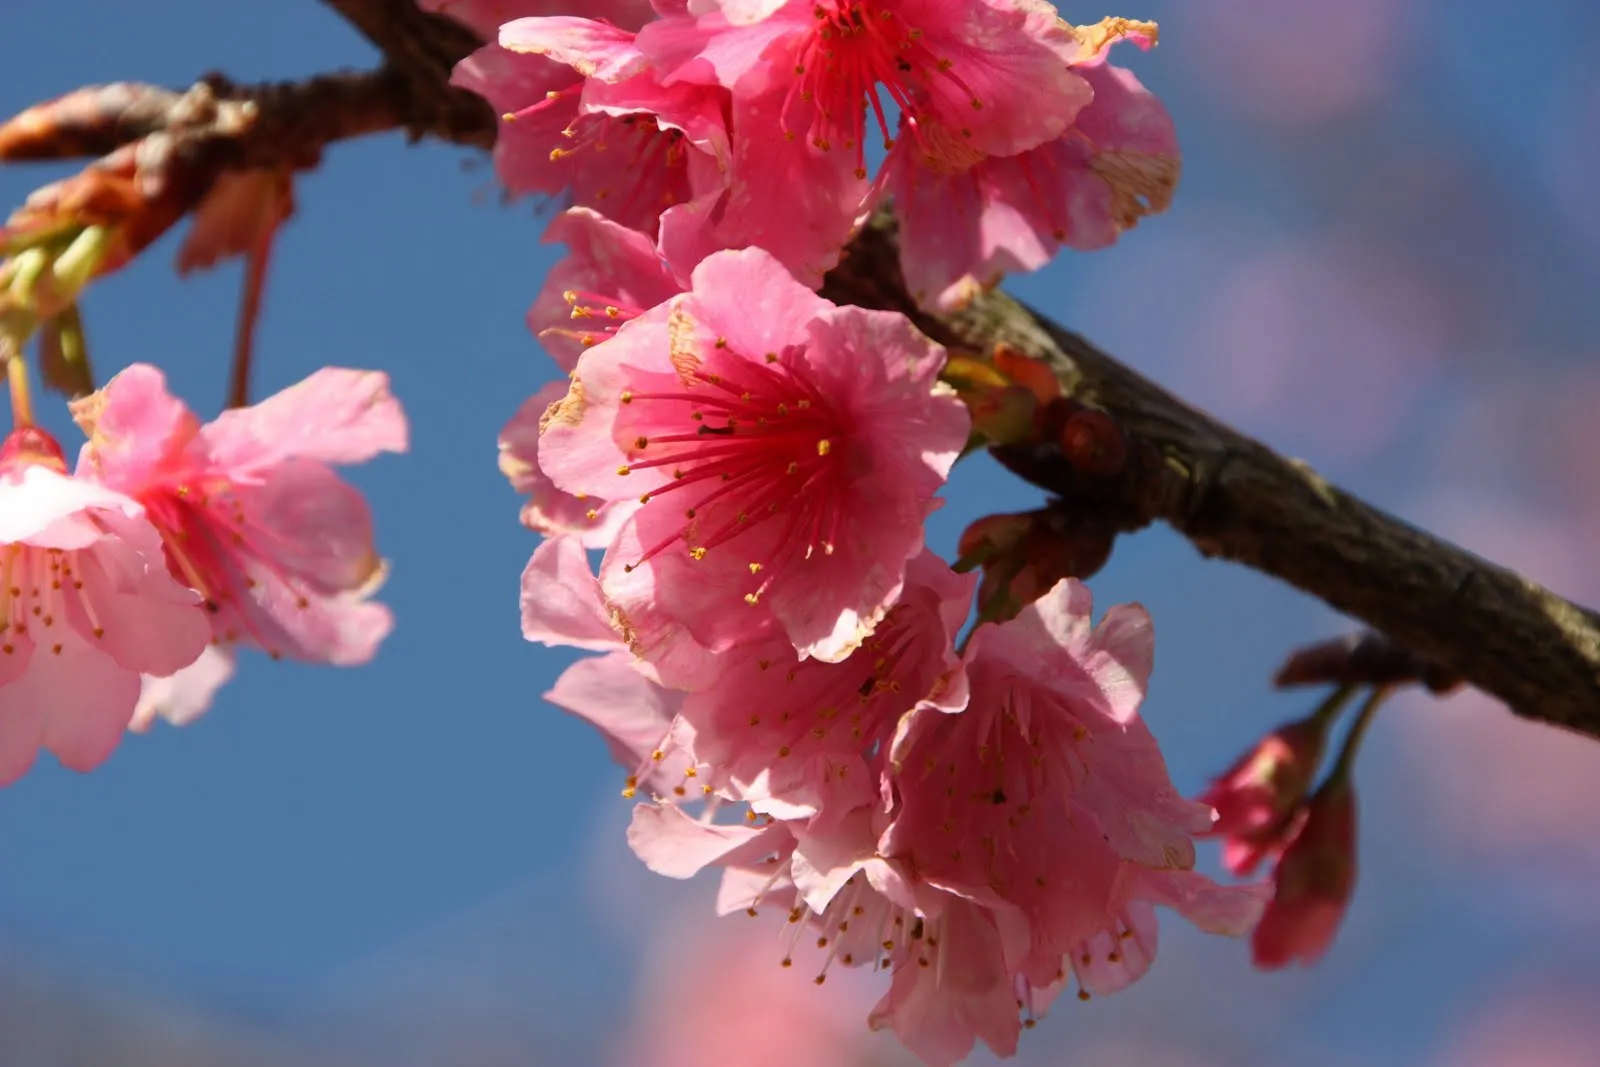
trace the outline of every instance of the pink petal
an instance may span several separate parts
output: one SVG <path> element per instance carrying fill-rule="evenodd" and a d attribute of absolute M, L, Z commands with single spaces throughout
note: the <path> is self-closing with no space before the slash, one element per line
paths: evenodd
<path fill-rule="evenodd" d="M 557 16 L 516 19 L 503 25 L 498 29 L 498 44 L 512 52 L 546 57 L 571 67 L 584 77 L 607 81 L 619 81 L 637 74 L 648 65 L 648 60 L 635 46 L 632 32 L 586 18 Z"/>
<path fill-rule="evenodd" d="M 140 695 L 128 728 L 135 732 L 145 732 L 159 716 L 174 726 L 185 726 L 209 710 L 217 691 L 232 677 L 235 667 L 233 650 L 209 645 L 194 663 L 168 676 L 143 675 Z"/>
<path fill-rule="evenodd" d="M 85 462 L 90 463 L 96 480 L 112 485 L 140 484 L 179 468 L 189 461 L 186 455 L 199 433 L 200 423 L 186 406 L 168 392 L 163 371 L 146 364 L 134 364 L 114 376 L 99 392 L 72 403 L 74 418 L 90 439 L 80 456 L 80 474 Z"/>
<path fill-rule="evenodd" d="M 544 694 L 544 699 L 588 722 L 602 734 L 615 762 L 631 774 L 643 766 L 653 767 L 652 774 L 638 785 L 655 795 L 666 795 L 683 782 L 692 761 L 677 753 L 657 762 L 651 755 L 663 748 L 673 719 L 682 700 L 682 693 L 658 686 L 636 668 L 634 659 L 626 652 L 614 652 L 608 655 L 581 659 L 560 675 L 552 689 Z"/>
<path fill-rule="evenodd" d="M 582 545 L 577 539 L 556 537 L 545 541 L 533 553 L 523 573 L 521 603 L 523 636 L 528 640 L 552 646 L 564 646 L 610 652 L 623 647 L 621 637 L 612 626 L 597 582 L 590 568 Z"/>
<path fill-rule="evenodd" d="M 618 529 L 637 505 L 631 500 L 607 502 L 577 497 L 558 489 L 536 465 L 540 422 L 547 409 L 567 394 L 569 382 L 557 381 L 548 384 L 527 400 L 501 431 L 499 442 L 499 466 L 517 491 L 529 497 L 521 512 L 522 523 L 531 529 L 551 537 L 575 537 L 585 548 L 604 548 L 615 536 Z"/>
<path fill-rule="evenodd" d="M 389 376 L 382 372 L 329 368 L 321 369 L 304 380 L 252 406 L 226 411 L 200 431 L 215 464 L 225 468 L 265 467 L 294 457 L 334 464 L 351 464 L 365 461 L 382 452 L 406 452 L 408 445 L 408 428 L 402 409 L 389 390 Z"/>
<path fill-rule="evenodd" d="M 92 770 L 110 756 L 130 722 L 139 693 L 139 674 L 122 666 L 101 651 L 81 641 L 63 641 L 59 656 L 40 649 L 26 678 L 0 691 L 0 718 L 14 710 L 6 707 L 7 700 L 38 701 L 45 709 L 41 744 L 52 752 L 66 768 L 81 772 Z"/>
<path fill-rule="evenodd" d="M 690 878 L 708 865 L 736 863 L 746 857 L 755 858 L 772 847 L 773 828 L 719 825 L 697 821 L 674 805 L 640 804 L 635 807 L 628 835 L 629 845 L 650 870 L 668 877 Z"/>

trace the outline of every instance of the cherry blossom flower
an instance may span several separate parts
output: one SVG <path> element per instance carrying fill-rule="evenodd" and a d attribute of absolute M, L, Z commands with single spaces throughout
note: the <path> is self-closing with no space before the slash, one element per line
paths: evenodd
<path fill-rule="evenodd" d="M 717 906 L 720 914 L 742 911 L 753 917 L 773 907 L 787 916 L 777 964 L 793 968 L 804 949 L 814 946 L 819 958 L 814 983 L 824 984 L 833 965 L 891 971 L 890 987 L 868 1017 L 873 1029 L 889 1029 L 931 1067 L 955 1064 L 981 1039 L 1002 1056 L 1014 1054 L 1021 1028 L 1016 992 L 1006 961 L 995 911 L 917 881 L 907 867 L 874 854 L 875 815 L 863 808 L 819 834 L 794 823 L 772 822 L 755 826 L 721 825 L 694 818 L 673 805 L 638 805 L 628 842 L 650 869 L 670 877 L 687 878 L 709 865 L 726 868 Z"/>
<path fill-rule="evenodd" d="M 494 155 L 497 175 L 510 192 L 566 196 L 575 204 L 599 209 L 622 225 L 654 235 L 663 212 L 677 205 L 696 213 L 705 209 L 689 205 L 698 198 L 717 195 L 723 187 L 729 149 L 725 121 L 725 92 L 714 87 L 688 84 L 663 87 L 637 47 L 630 24 L 568 17 L 530 17 L 510 20 L 498 29 L 495 40 L 457 65 L 451 83 L 480 95 L 502 114 Z"/>
<path fill-rule="evenodd" d="M 661 665 L 688 639 L 713 654 L 781 630 L 801 656 L 843 660 L 869 636 L 900 593 L 907 561 L 922 551 L 922 522 L 967 436 L 970 421 L 955 394 L 936 380 L 945 353 L 898 315 L 832 305 L 804 288 L 766 252 L 753 249 L 713 254 L 693 271 L 692 291 L 635 319 L 580 357 L 567 397 L 545 414 L 538 463 L 560 489 L 607 501 L 632 497 L 642 504 L 623 526 L 602 561 L 600 586 L 634 652 Z"/>
<path fill-rule="evenodd" d="M 680 276 L 666 265 L 649 236 L 618 224 L 587 208 L 573 207 L 552 221 L 542 239 L 547 243 L 564 242 L 570 253 L 553 266 L 527 318 L 527 324 L 562 370 L 570 373 L 583 351 L 616 332 L 625 323 L 686 289 L 685 274 Z"/>
<path fill-rule="evenodd" d="M 961 154 L 1010 155 L 1058 137 L 1092 96 L 1086 83 L 1068 69 L 1078 45 L 1051 5 L 1022 0 L 792 0 L 784 3 L 733 1 L 689 6 L 694 15 L 661 18 L 642 29 L 638 45 L 655 62 L 663 85 L 682 81 L 720 85 L 732 91 L 734 153 L 730 193 L 715 226 L 724 247 L 752 245 L 767 249 L 810 286 L 836 261 L 868 187 L 865 149 L 869 113 L 885 143 L 893 143 L 885 101 L 911 119 L 914 138 L 924 126 L 950 131 L 948 148 Z M 929 140 L 928 152 L 943 145 Z"/>
<path fill-rule="evenodd" d="M 1355 851 L 1356 817 L 1354 790 L 1346 777 L 1336 777 L 1318 791 L 1296 824 L 1273 874 L 1274 895 L 1252 938 L 1252 955 L 1257 968 L 1277 969 L 1296 961 L 1307 967 L 1322 958 L 1341 924 L 1355 886 L 1357 871 Z"/>
<path fill-rule="evenodd" d="M 970 608 L 973 579 L 954 573 L 929 551 L 910 562 L 901 597 L 865 643 L 841 663 L 812 659 L 795 663 L 793 649 L 782 635 L 734 650 L 714 683 L 691 694 L 683 704 L 673 739 L 708 767 L 706 784 L 730 791 L 759 813 L 788 819 L 837 817 L 880 798 L 890 745 L 900 718 L 921 702 L 958 710 L 966 701 L 965 684 L 952 643 Z"/>
<path fill-rule="evenodd" d="M 1006 624 L 979 627 L 967 647 L 969 705 L 956 716 L 925 707 L 908 717 L 895 744 L 897 815 L 882 840 L 883 853 L 912 865 L 925 879 L 978 902 L 1003 901 L 1017 908 L 1029 924 L 1031 949 L 1017 969 L 1040 989 L 1057 982 L 1063 957 L 1105 933 L 1107 917 L 1122 914 L 1139 887 L 1156 892 L 1142 877 L 1189 877 L 1196 858 L 1192 837 L 1212 827 L 1212 810 L 1181 798 L 1172 784 L 1156 741 L 1137 714 L 1153 663 L 1150 618 L 1138 605 L 1115 606 L 1092 628 L 1090 592 L 1069 578 Z M 1181 906 L 1194 892 L 1178 893 L 1169 886 L 1162 902 Z"/>
<path fill-rule="evenodd" d="M 0 785 L 13 783 L 31 767 L 41 746 L 51 751 L 67 768 L 87 772 L 110 756 L 133 715 L 143 673 L 170 674 L 195 661 L 206 645 L 210 628 L 197 595 L 168 576 L 159 538 L 138 502 L 107 487 L 69 476 L 58 444 L 41 430 L 22 426 L 0 445 Z"/>
<path fill-rule="evenodd" d="M 407 445 L 407 423 L 383 373 L 328 368 L 253 406 L 231 410 L 204 425 L 170 393 L 159 369 L 138 363 L 117 375 L 104 389 L 74 404 L 74 415 L 90 437 L 80 456 L 77 473 L 139 500 L 161 538 L 171 573 L 204 596 L 215 641 L 255 646 L 275 655 L 345 665 L 367 662 L 393 625 L 388 608 L 365 599 L 383 578 L 384 564 L 373 547 L 370 515 L 359 493 L 336 475 L 329 465 L 361 462 L 382 451 L 403 451 Z"/>
<path fill-rule="evenodd" d="M 1062 246 L 1091 251 L 1111 244 L 1142 217 L 1166 209 L 1177 182 L 1179 154 L 1173 122 L 1162 104 L 1130 72 L 1106 63 L 1104 50 L 1114 40 L 1129 39 L 1148 49 L 1154 42 L 1154 25 L 1110 18 L 1099 26 L 1076 30 L 1083 42 L 1082 57 L 1070 68 L 1093 90 L 1093 98 L 1059 136 L 1020 153 L 985 155 L 963 144 L 930 118 L 906 118 L 907 131 L 890 154 L 874 198 L 892 196 L 900 223 L 902 265 L 910 292 L 925 304 L 946 309 L 960 306 L 1008 272 L 1033 271 L 1047 264 Z"/>

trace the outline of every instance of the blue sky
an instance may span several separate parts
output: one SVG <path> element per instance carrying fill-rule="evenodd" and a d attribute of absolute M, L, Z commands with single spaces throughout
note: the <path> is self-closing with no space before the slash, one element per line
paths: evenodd
<path fill-rule="evenodd" d="M 539 701 L 569 657 L 523 643 L 517 629 L 517 578 L 534 543 L 495 464 L 495 433 L 524 397 L 555 374 L 521 320 L 553 256 L 533 203 L 499 204 L 486 163 L 463 150 L 387 136 L 339 146 L 297 185 L 299 211 L 278 245 L 258 342 L 258 396 L 329 364 L 386 369 L 413 422 L 412 450 L 350 474 L 369 496 L 393 575 L 383 594 L 399 624 L 373 666 L 341 671 L 249 659 L 212 713 L 190 728 L 129 738 L 109 764 L 85 777 L 42 764 L 0 795 L 0 958 L 112 988 L 134 987 L 270 1026 L 436 994 L 441 971 L 491 1005 L 538 1004 L 579 1054 L 608 984 L 588 971 L 624 970 L 635 949 L 595 911 L 590 866 L 624 861 L 619 773 L 587 730 Z M 1266 118 L 1224 91 L 1203 57 L 1229 39 L 1168 3 L 1147 4 L 1151 18 L 1173 13 L 1163 48 L 1132 63 L 1171 104 L 1188 154 L 1178 206 L 1107 253 L 1071 258 L 1013 287 L 1027 299 L 1364 493 L 1408 513 L 1437 498 L 1547 502 L 1526 456 L 1499 473 L 1440 465 L 1434 443 L 1498 388 L 1510 360 L 1552 380 L 1596 359 L 1598 243 L 1562 206 L 1550 137 L 1563 122 L 1583 138 L 1581 32 L 1484 54 L 1505 13 L 1497 4 L 1393 4 L 1413 26 L 1450 9 L 1388 60 L 1389 96 L 1317 125 Z M 1193 950 L 1241 999 L 1225 1016 L 1248 1028 L 1250 997 L 1274 996 L 1289 1021 L 1261 1030 L 1255 1050 L 1352 1041 L 1376 1063 L 1411 1063 L 1507 969 L 1600 991 L 1600 974 L 1507 867 L 1464 873 L 1426 852 L 1433 825 L 1408 799 L 1411 752 L 1387 719 L 1373 732 L 1362 889 L 1346 940 L 1322 970 L 1270 980 L 1253 975 L 1237 946 Z M 1158 624 L 1158 670 L 1148 712 L 1181 787 L 1196 789 L 1260 731 L 1310 705 L 1264 687 L 1286 648 L 1337 628 L 1327 610 L 1262 577 L 1208 560 L 1164 530 L 1126 539 L 1094 587 L 1100 603 L 1143 600 Z M 373 60 L 369 47 L 321 5 L 59 0 L 0 13 L 7 54 L 0 113 L 84 84 L 125 77 L 181 87 L 211 68 L 241 80 L 287 78 Z M 1399 300 L 1382 323 L 1326 316 L 1359 344 L 1430 345 L 1444 354 L 1394 387 L 1407 389 L 1399 423 L 1350 436 L 1325 407 L 1346 402 L 1357 425 L 1386 402 L 1360 376 L 1389 371 L 1340 356 L 1306 370 L 1288 350 L 1217 368 L 1191 357 L 1228 330 L 1208 315 L 1225 299 L 1247 300 L 1270 271 L 1219 294 L 1206 277 L 1275 248 L 1316 278 L 1324 260 L 1357 263 L 1355 289 L 1401 264 L 1433 302 Z M 89 295 L 84 311 L 101 375 L 135 361 L 156 362 L 197 409 L 215 411 L 225 387 L 238 268 L 177 280 L 171 238 Z M 962 466 L 930 535 L 947 554 L 964 522 L 1039 499 L 981 456 Z M 59 169 L 0 169 L 0 200 L 13 205 Z M 1307 326 L 1262 315 L 1261 335 L 1304 338 Z M 1499 300 L 1498 332 L 1473 328 L 1472 305 Z M 1577 1 L 1545 5 L 1593 29 L 1596 16 Z M 684 889 L 640 880 L 641 891 L 680 901 Z M 1332 324 L 1312 340 L 1341 354 Z M 1284 375 L 1298 393 L 1261 394 Z"/>

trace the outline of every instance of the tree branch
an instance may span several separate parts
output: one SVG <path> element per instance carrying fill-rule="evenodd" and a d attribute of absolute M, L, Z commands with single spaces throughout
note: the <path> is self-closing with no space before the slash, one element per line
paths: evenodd
<path fill-rule="evenodd" d="M 1395 644 L 1499 698 L 1520 715 L 1600 738 L 1600 616 L 1555 595 L 1523 577 L 1425 533 L 1336 488 L 1299 461 L 1291 460 L 1190 406 L 1088 342 L 1000 292 L 986 293 L 957 315 L 931 316 L 919 310 L 904 289 L 891 230 L 877 224 L 860 235 L 824 290 L 836 300 L 902 311 L 938 341 L 984 353 L 1000 346 L 1049 364 L 1067 396 L 1104 409 L 1159 462 L 1129 464 L 1115 498 L 1131 504 L 1136 521 L 1162 520 L 1181 532 L 1205 555 L 1226 558 L 1282 579 L 1387 635 Z M 1072 502 L 1082 480 L 1055 445 L 996 449 L 997 458 L 1021 477 Z"/>

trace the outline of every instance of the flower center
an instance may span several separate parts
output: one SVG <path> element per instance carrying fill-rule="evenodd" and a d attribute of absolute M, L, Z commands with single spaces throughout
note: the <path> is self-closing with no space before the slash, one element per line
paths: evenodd
<path fill-rule="evenodd" d="M 247 637 L 274 658 L 282 656 L 246 602 L 259 583 L 246 566 L 245 559 L 282 585 L 298 609 L 308 609 L 309 601 L 275 560 L 282 541 L 270 528 L 252 520 L 230 481 L 223 480 L 202 486 L 186 482 L 149 489 L 137 498 L 161 537 L 173 577 L 202 594 L 205 609 L 214 617 L 213 632 L 219 640 L 232 643 Z"/>
<path fill-rule="evenodd" d="M 833 554 L 840 530 L 845 444 L 839 419 L 828 400 L 795 369 L 797 352 L 769 353 L 762 362 L 728 355 L 719 346 L 715 372 L 692 355 L 679 362 L 680 389 L 623 392 L 623 405 L 648 405 L 652 410 L 634 425 L 664 429 L 666 433 L 640 434 L 629 443 L 630 462 L 617 470 L 619 475 L 653 467 L 670 471 L 671 480 L 638 498 L 647 506 L 673 493 L 684 505 L 682 527 L 644 552 L 629 570 L 681 541 L 694 559 L 736 540 L 750 548 L 748 566 L 752 575 L 769 574 L 744 600 L 754 605 L 778 568 L 791 559 Z"/>
<path fill-rule="evenodd" d="M 89 598 L 83 595 L 84 584 L 75 569 L 81 552 L 75 550 L 41 549 L 21 544 L 13 544 L 0 549 L 0 655 L 15 655 L 19 642 L 32 638 L 41 647 L 49 647 L 53 654 L 60 655 L 64 645 L 58 641 L 46 643 L 29 634 L 31 626 L 38 625 L 47 631 L 68 617 L 64 611 L 68 598 L 76 599 L 94 637 L 102 638 L 105 631 Z"/>
<path fill-rule="evenodd" d="M 894 145 L 888 117 L 878 93 L 879 84 L 903 115 L 916 116 L 926 94 L 959 95 L 976 111 L 985 105 L 954 69 L 951 60 L 937 56 L 925 43 L 923 30 L 908 25 L 891 6 L 866 0 L 834 0 L 815 7 L 816 26 L 799 47 L 794 78 L 779 117 L 785 134 L 792 139 L 803 133 L 810 145 L 827 152 L 836 144 L 855 155 L 857 178 L 867 177 L 863 142 L 866 110 L 869 105 L 887 148 Z M 802 105 L 809 105 L 809 120 L 803 131 L 790 114 L 803 115 Z M 971 129 L 959 129 L 956 135 L 970 138 Z"/>

